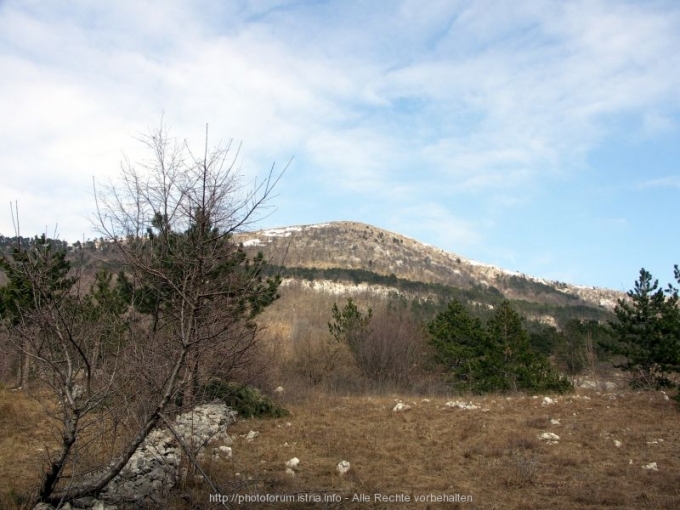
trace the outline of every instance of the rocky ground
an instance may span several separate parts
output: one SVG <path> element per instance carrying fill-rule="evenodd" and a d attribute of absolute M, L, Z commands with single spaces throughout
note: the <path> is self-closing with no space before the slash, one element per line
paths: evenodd
<path fill-rule="evenodd" d="M 232 418 L 217 409 L 198 410 L 206 424 L 211 423 L 193 444 L 203 472 L 189 469 L 175 437 L 166 432 L 157 433 L 116 484 L 119 489 L 139 496 L 149 488 L 146 498 L 163 498 L 163 508 L 219 508 L 224 497 L 249 508 L 390 508 L 448 508 L 680 508 L 680 422 L 676 404 L 661 392 L 632 392 L 621 388 L 604 391 L 582 389 L 571 395 L 498 395 L 457 397 L 392 395 L 388 396 L 335 396 L 321 393 L 288 399 L 289 418 L 239 420 L 228 425 L 228 436 L 218 430 Z M 0 490 L 0 507 L 21 508 L 21 498 L 29 494 L 38 474 L 25 468 L 29 461 L 18 448 L 26 448 L 26 429 L 15 433 L 15 452 L 5 451 L 0 459 L 0 471 L 11 484 Z M 10 426 L 0 419 L 3 437 L 7 438 L 20 427 L 20 415 Z M 110 493 L 89 507 L 102 508 L 115 502 Z M 141 484 L 134 472 L 151 475 Z M 8 401 L 8 392 L 1 392 L 0 407 Z M 203 420 L 194 416 L 192 427 Z M 175 428 L 181 432 L 181 417 Z M 217 484 L 211 487 L 206 475 Z"/>

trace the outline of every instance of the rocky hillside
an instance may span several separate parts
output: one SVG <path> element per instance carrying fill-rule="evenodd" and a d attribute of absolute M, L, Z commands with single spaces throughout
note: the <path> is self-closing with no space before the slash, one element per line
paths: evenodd
<path fill-rule="evenodd" d="M 469 301 L 491 308 L 494 301 L 504 298 L 521 303 L 530 316 L 543 322 L 550 322 L 551 310 L 567 307 L 573 309 L 569 316 L 582 316 L 586 318 L 602 318 L 612 310 L 622 293 L 600 288 L 575 286 L 560 282 L 550 281 L 480 263 L 420 242 L 402 235 L 364 224 L 353 222 L 335 222 L 331 223 L 289 227 L 256 231 L 239 235 L 238 240 L 249 250 L 262 252 L 289 280 L 303 282 L 307 288 L 338 294 L 349 290 L 347 285 L 360 286 L 383 296 L 391 292 L 412 298 L 418 296 L 422 298 L 451 297 L 451 292 L 461 294 Z"/>

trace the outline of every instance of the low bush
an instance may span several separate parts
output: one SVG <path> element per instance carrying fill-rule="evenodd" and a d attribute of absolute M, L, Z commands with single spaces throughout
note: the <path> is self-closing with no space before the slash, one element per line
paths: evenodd
<path fill-rule="evenodd" d="M 259 390 L 251 386 L 233 382 L 226 382 L 214 380 L 208 383 L 204 389 L 206 395 L 222 401 L 233 410 L 238 412 L 239 416 L 244 418 L 257 417 L 269 417 L 278 418 L 288 416 L 290 413 L 284 408 L 280 406 L 267 397 L 261 394 Z"/>

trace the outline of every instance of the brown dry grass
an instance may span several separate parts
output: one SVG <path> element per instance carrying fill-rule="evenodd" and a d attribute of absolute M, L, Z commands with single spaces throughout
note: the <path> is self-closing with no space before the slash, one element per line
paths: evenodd
<path fill-rule="evenodd" d="M 30 397 L 25 391 L 0 389 L 0 509 L 17 509 L 30 508 L 30 503 L 37 492 L 41 479 L 41 474 L 48 467 L 50 455 L 54 456 L 61 444 L 61 422 L 57 419 L 59 412 L 52 393 L 46 390 L 32 390 Z M 113 443 L 110 438 L 114 437 L 109 418 L 92 415 L 82 418 L 78 444 L 80 462 L 78 466 L 78 472 L 100 466 L 111 459 Z M 120 441 L 126 432 L 122 427 L 117 432 Z"/>
<path fill-rule="evenodd" d="M 37 401 L 30 399 L 24 392 L 0 389 L 0 508 L 22 508 L 29 500 L 40 480 L 42 462 L 45 458 L 47 449 L 55 444 L 53 430 L 42 406 Z"/>
<path fill-rule="evenodd" d="M 471 398 L 489 411 L 445 408 L 446 399 L 403 398 L 413 409 L 402 413 L 391 412 L 396 397 L 333 397 L 321 394 L 291 406 L 292 416 L 282 420 L 243 420 L 231 429 L 235 439 L 233 460 L 209 466 L 224 488 L 242 493 L 337 494 L 351 499 L 356 493 L 369 495 L 371 503 L 354 503 L 344 500 L 337 508 L 396 508 L 392 503 L 375 503 L 373 495 L 418 495 L 472 495 L 472 504 L 409 504 L 408 508 L 512 508 L 533 509 L 556 508 L 680 508 L 680 424 L 676 408 L 658 394 L 623 393 L 614 395 L 583 394 L 591 400 L 578 396 L 557 397 L 558 404 L 543 407 L 540 400 L 525 396 L 510 397 L 494 396 Z M 293 456 L 300 459 L 299 471 L 293 479 L 284 475 L 284 463 Z M 547 444 L 537 438 L 542 431 L 556 432 L 562 440 L 557 444 Z M 348 460 L 353 468 L 343 479 L 333 472 L 340 460 Z M 249 444 L 243 437 L 251 428 L 261 434 Z M 657 461 L 659 472 L 642 470 L 642 465 Z M 195 494 L 207 504 L 210 490 L 204 489 Z M 278 503 L 271 508 L 295 508 L 300 505 Z M 622 442 L 621 448 L 614 447 L 614 438 Z"/>
<path fill-rule="evenodd" d="M 226 494 L 311 494 L 344 498 L 333 504 L 308 503 L 307 508 L 502 508 L 533 509 L 556 508 L 680 508 L 680 419 L 675 406 L 658 393 L 633 393 L 601 394 L 593 393 L 556 397 L 556 405 L 541 406 L 541 400 L 519 395 L 508 398 L 500 395 L 470 398 L 488 411 L 445 408 L 446 399 L 399 396 L 341 397 L 318 393 L 290 402 L 290 418 L 240 421 L 230 429 L 234 439 L 232 460 L 211 461 L 204 465 Z M 18 495 L 28 494 L 35 483 L 39 449 L 48 437 L 39 435 L 40 410 L 16 391 L 0 393 L 0 431 L 3 441 L 0 458 L 0 475 L 6 483 L 0 484 L 0 506 L 11 508 Z M 210 508 L 210 488 L 202 482 L 185 482 L 169 502 L 169 508 Z M 376 502 L 373 494 L 415 496 L 457 494 L 472 496 L 472 503 L 401 504 Z M 301 503 L 254 504 L 242 505 L 247 508 L 305 508 Z M 296 477 L 286 477 L 284 463 L 294 456 L 301 460 Z M 554 432 L 562 438 L 558 444 L 547 444 L 537 438 L 542 431 Z M 343 478 L 333 472 L 340 460 L 349 460 L 353 469 Z M 395 413 L 391 411 L 398 397 L 413 407 L 409 412 Z M 351 503 L 353 495 L 365 494 L 369 502 Z M 646 471 L 640 466 L 656 461 L 659 471 Z M 261 433 L 250 443 L 244 438 L 250 429 Z M 622 442 L 620 449 L 614 446 L 614 439 Z"/>

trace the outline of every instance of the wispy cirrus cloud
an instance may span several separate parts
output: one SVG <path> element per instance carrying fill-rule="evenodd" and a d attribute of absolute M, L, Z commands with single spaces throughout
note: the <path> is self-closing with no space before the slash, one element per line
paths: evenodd
<path fill-rule="evenodd" d="M 639 189 L 656 188 L 680 188 L 680 174 L 671 176 L 649 180 L 639 183 L 638 186 Z"/>
<path fill-rule="evenodd" d="M 600 0 L 507 2 L 492 0 L 377 3 L 373 2 L 203 1 L 140 2 L 127 0 L 113 3 L 49 2 L 40 5 L 10 0 L 0 4 L 0 104 L 4 115 L 0 130 L 0 202 L 22 197 L 27 225 L 44 225 L 44 218 L 58 218 L 66 237 L 80 237 L 88 228 L 84 218 L 92 208 L 91 177 L 103 180 L 116 173 L 122 152 L 141 158 L 133 137 L 157 124 L 162 113 L 174 133 L 200 145 L 208 121 L 212 138 L 231 137 L 244 141 L 241 168 L 247 179 L 294 155 L 296 163 L 287 177 L 289 189 L 323 196 L 325 217 L 343 214 L 356 201 L 367 220 L 391 226 L 413 225 L 410 235 L 436 236 L 449 221 L 452 240 L 470 248 L 492 242 L 497 228 L 521 228 L 507 223 L 507 211 L 531 207 L 542 193 L 562 193 L 563 183 L 588 178 L 590 153 L 624 134 L 641 144 L 677 135 L 680 104 L 680 8 L 673 3 Z M 641 187 L 678 186 L 675 178 L 654 175 Z M 0 214 L 0 231 L 8 231 L 8 219 Z M 285 217 L 296 217 L 293 199 Z"/>

